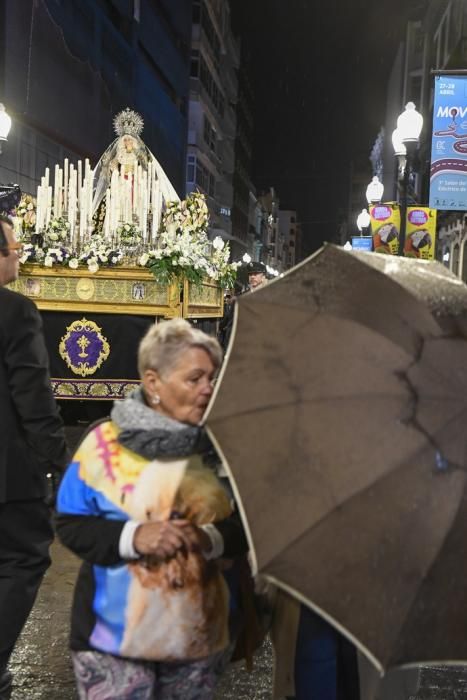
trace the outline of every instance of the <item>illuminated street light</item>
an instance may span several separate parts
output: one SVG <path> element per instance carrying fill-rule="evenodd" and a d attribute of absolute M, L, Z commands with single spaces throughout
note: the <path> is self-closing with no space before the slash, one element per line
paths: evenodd
<path fill-rule="evenodd" d="M 357 217 L 356 222 L 361 236 L 363 231 L 369 227 L 371 222 L 371 218 L 369 213 L 367 209 L 362 209 L 361 213 Z"/>
<path fill-rule="evenodd" d="M 374 176 L 371 181 L 366 190 L 366 196 L 368 204 L 372 204 L 381 202 L 383 195 L 384 189 L 384 185 L 382 184 L 377 176 Z"/>
<path fill-rule="evenodd" d="M 401 136 L 402 143 L 407 147 L 407 144 L 413 143 L 418 144 L 420 135 L 423 127 L 423 116 L 417 111 L 414 102 L 408 102 L 403 113 L 397 118 L 397 127 Z"/>

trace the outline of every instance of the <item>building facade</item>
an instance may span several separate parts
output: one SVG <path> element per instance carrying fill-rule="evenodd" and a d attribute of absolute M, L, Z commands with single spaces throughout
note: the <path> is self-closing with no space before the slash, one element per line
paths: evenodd
<path fill-rule="evenodd" d="M 237 119 L 235 145 L 235 160 L 233 182 L 232 233 L 233 233 L 232 252 L 234 259 L 240 259 L 248 247 L 250 195 L 253 189 L 251 176 L 252 170 L 252 160 L 254 125 L 253 112 L 254 94 L 250 77 L 251 67 L 251 59 L 242 47 L 241 60 L 238 75 L 238 94 L 236 115 Z"/>
<path fill-rule="evenodd" d="M 225 0 L 194 0 L 191 53 L 188 137 L 186 179 L 186 192 L 200 190 L 206 195 L 211 217 L 210 237 L 218 236 L 237 242 L 232 225 L 232 213 L 234 202 L 233 182 L 235 165 L 236 107 L 238 88 L 237 72 L 240 60 L 240 48 L 231 30 L 229 3 Z"/>
<path fill-rule="evenodd" d="M 285 210 L 279 209 L 279 228 L 281 236 L 281 240 L 283 241 L 282 258 L 283 269 L 289 269 L 295 265 L 298 261 L 297 256 L 297 213 L 293 210 Z"/>
<path fill-rule="evenodd" d="M 128 106 L 142 114 L 145 122 L 143 138 L 162 165 L 177 191 L 183 197 L 185 186 L 186 143 L 189 85 L 189 69 L 191 30 L 191 0 L 21 0 L 3 0 L 0 12 L 0 98 L 13 120 L 13 125 L 0 162 L 0 182 L 18 182 L 24 191 L 33 193 L 46 167 L 52 167 L 66 157 L 74 161 L 87 156 L 93 165 L 114 137 L 112 121 L 115 113 Z"/>

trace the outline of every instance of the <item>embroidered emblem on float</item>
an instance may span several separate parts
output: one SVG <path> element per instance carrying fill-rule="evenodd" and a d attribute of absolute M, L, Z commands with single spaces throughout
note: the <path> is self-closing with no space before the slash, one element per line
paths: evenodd
<path fill-rule="evenodd" d="M 83 376 L 93 375 L 102 365 L 109 356 L 110 352 L 110 346 L 106 338 L 102 335 L 100 327 L 94 322 L 85 318 L 73 322 L 66 328 L 66 333 L 61 339 L 59 345 L 59 354 L 73 373 Z"/>

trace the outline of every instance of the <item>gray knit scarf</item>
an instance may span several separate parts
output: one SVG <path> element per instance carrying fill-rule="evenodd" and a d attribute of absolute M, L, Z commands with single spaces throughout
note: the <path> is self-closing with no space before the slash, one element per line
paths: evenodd
<path fill-rule="evenodd" d="M 209 449 L 210 443 L 203 429 L 197 426 L 192 426 L 167 417 L 151 409 L 146 403 L 142 388 L 138 388 L 128 396 L 125 400 L 116 402 L 111 412 L 111 419 L 121 430 L 118 439 L 123 446 L 136 453 L 148 459 L 155 459 L 159 457 L 185 457 L 195 454 L 202 454 Z"/>

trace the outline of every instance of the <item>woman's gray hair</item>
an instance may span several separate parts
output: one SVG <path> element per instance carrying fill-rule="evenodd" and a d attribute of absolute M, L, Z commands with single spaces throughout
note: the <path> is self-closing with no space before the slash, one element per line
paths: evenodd
<path fill-rule="evenodd" d="M 216 368 L 220 366 L 222 359 L 222 351 L 219 343 L 215 338 L 192 326 L 184 319 L 174 319 L 161 322 L 149 329 L 141 341 L 138 350 L 138 370 L 141 378 L 147 369 L 155 370 L 162 376 L 167 376 L 176 365 L 184 352 L 193 347 L 199 347 L 206 351 L 211 358 Z"/>

